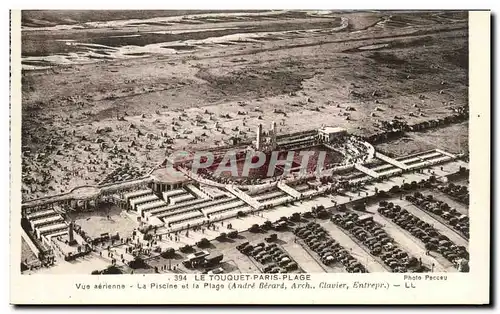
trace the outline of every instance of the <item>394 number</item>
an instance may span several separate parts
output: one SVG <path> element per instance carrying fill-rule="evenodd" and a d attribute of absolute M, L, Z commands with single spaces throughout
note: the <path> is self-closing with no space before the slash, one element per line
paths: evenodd
<path fill-rule="evenodd" d="M 187 280 L 187 276 L 185 275 L 174 275 L 174 281 L 185 281 Z"/>

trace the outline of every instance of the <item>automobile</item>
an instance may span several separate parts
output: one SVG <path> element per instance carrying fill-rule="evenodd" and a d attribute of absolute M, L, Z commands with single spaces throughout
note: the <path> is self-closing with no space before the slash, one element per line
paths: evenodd
<path fill-rule="evenodd" d="M 437 231 L 433 229 L 430 229 L 427 233 L 429 236 L 434 237 L 438 236 L 439 235 Z"/>
<path fill-rule="evenodd" d="M 467 250 L 468 249 L 464 246 L 457 246 L 456 250 L 457 248 L 457 250 L 466 252 Z"/>
<path fill-rule="evenodd" d="M 282 250 L 278 248 L 273 248 L 275 249 L 270 250 L 268 253 L 274 256 L 275 255 L 279 255 L 283 253 L 283 251 Z"/>
<path fill-rule="evenodd" d="M 293 213 L 291 217 L 289 218 L 291 221 L 298 222 L 300 221 L 300 213 L 296 212 L 297 213 Z"/>
<path fill-rule="evenodd" d="M 262 252 L 257 253 L 255 256 L 256 259 L 260 259 L 261 258 L 265 255 L 266 255 L 266 252 L 264 251 L 260 251 Z"/>
<path fill-rule="evenodd" d="M 298 269 L 298 265 L 294 262 L 291 262 L 285 266 L 285 269 L 289 271 L 295 270 Z"/>
<path fill-rule="evenodd" d="M 224 256 L 222 253 L 213 252 L 207 256 L 205 256 L 201 262 L 201 264 L 204 266 L 202 267 L 208 268 L 213 267 L 219 264 L 223 260 Z"/>
<path fill-rule="evenodd" d="M 318 231 L 316 234 L 317 237 L 321 239 L 323 239 L 327 237 L 327 233 L 324 231 Z"/>
<path fill-rule="evenodd" d="M 250 255 L 250 253 L 254 250 L 254 246 L 250 244 L 246 246 L 242 249 L 242 251 L 241 252 L 246 255 Z"/>
<path fill-rule="evenodd" d="M 262 231 L 259 225 L 257 224 L 253 224 L 249 229 L 250 232 L 253 233 L 258 233 Z"/>
<path fill-rule="evenodd" d="M 365 240 L 365 244 L 367 244 L 369 246 L 373 245 L 379 241 L 376 239 L 372 239 L 370 240 Z"/>
<path fill-rule="evenodd" d="M 256 247 L 260 247 L 265 248 L 265 246 L 266 246 L 264 242 L 259 242 L 261 243 L 256 244 Z"/>
<path fill-rule="evenodd" d="M 323 243 L 320 244 L 317 249 L 317 252 L 320 252 L 324 249 L 328 247 L 328 246 L 327 244 L 323 242 Z"/>
<path fill-rule="evenodd" d="M 278 273 L 280 272 L 280 268 L 276 266 L 272 268 L 269 272 L 270 273 Z"/>
<path fill-rule="evenodd" d="M 378 228 L 378 227 L 374 229 L 373 232 L 374 235 L 383 234 L 387 233 L 386 232 L 380 228 Z"/>
<path fill-rule="evenodd" d="M 343 248 L 339 250 L 339 254 L 348 256 L 349 255 L 350 255 L 348 251 L 344 248 Z"/>
<path fill-rule="evenodd" d="M 454 254 L 450 254 L 447 259 L 450 261 L 456 261 L 454 260 L 458 259 L 458 255 Z"/>
<path fill-rule="evenodd" d="M 305 229 L 302 227 L 297 227 L 299 228 L 296 228 L 293 230 L 293 234 L 296 235 L 297 235 L 302 232 L 305 232 Z"/>
<path fill-rule="evenodd" d="M 312 231 L 310 234 L 305 237 L 305 241 L 317 240 L 316 236 L 312 234 Z"/>
<path fill-rule="evenodd" d="M 333 248 L 333 252 L 334 256 L 340 255 L 339 254 L 341 250 L 341 248 Z"/>
<path fill-rule="evenodd" d="M 268 251 L 268 253 L 272 255 L 278 254 L 282 253 L 282 250 L 278 248 L 274 248 Z"/>
<path fill-rule="evenodd" d="M 279 255 L 278 258 L 278 259 L 282 260 L 284 258 L 290 258 L 287 254 L 283 253 Z"/>
<path fill-rule="evenodd" d="M 309 222 L 306 224 L 306 228 L 310 229 L 314 227 L 315 225 L 315 223 L 313 222 Z"/>
<path fill-rule="evenodd" d="M 420 230 L 418 230 L 418 231 L 415 235 L 416 237 L 420 239 L 422 237 L 426 235 L 427 235 L 424 231 Z"/>
<path fill-rule="evenodd" d="M 328 265 L 334 262 L 335 262 L 335 258 L 333 256 L 329 255 L 327 256 L 326 256 L 322 258 L 321 259 L 322 263 L 326 265 Z"/>
<path fill-rule="evenodd" d="M 354 226 L 354 222 L 349 220 L 347 222 L 346 220 L 343 224 L 343 227 L 348 230 L 352 228 Z"/>
<path fill-rule="evenodd" d="M 249 245 L 249 242 L 247 241 L 241 244 L 236 247 L 238 251 L 240 251 L 241 252 L 245 247 Z"/>
<path fill-rule="evenodd" d="M 439 241 L 439 244 L 440 246 L 449 247 L 451 246 L 451 242 L 447 240 L 443 240 Z"/>
<path fill-rule="evenodd" d="M 308 236 L 306 236 L 307 231 L 303 230 L 301 232 L 300 230 L 297 234 L 298 237 L 304 239 Z"/>
<path fill-rule="evenodd" d="M 256 259 L 262 264 L 265 264 L 271 261 L 272 261 L 272 257 L 270 255 L 266 254 L 262 255 L 260 258 Z"/>
<path fill-rule="evenodd" d="M 287 260 L 282 260 L 278 262 L 279 266 L 283 267 L 287 265 L 289 265 L 287 264 L 291 261 L 289 259 Z"/>
<path fill-rule="evenodd" d="M 441 254 L 446 258 L 448 258 L 449 254 L 450 255 L 454 253 L 450 250 L 444 249 L 442 253 Z"/>
<path fill-rule="evenodd" d="M 221 267 L 217 268 L 216 268 L 208 271 L 207 274 L 220 274 L 224 273 L 224 269 Z"/>
<path fill-rule="evenodd" d="M 364 240 L 368 237 L 367 233 L 362 233 L 364 234 L 360 234 L 359 238 L 362 240 Z"/>
<path fill-rule="evenodd" d="M 417 234 L 420 229 L 416 227 L 413 227 L 409 229 L 410 233 L 413 235 Z"/>
<path fill-rule="evenodd" d="M 313 250 L 316 251 L 316 249 L 320 247 L 321 243 L 320 242 L 316 242 L 314 243 L 309 247 Z"/>
<path fill-rule="evenodd" d="M 442 218 L 448 220 L 453 217 L 452 216 L 449 212 L 443 212 L 441 215 Z"/>
<path fill-rule="evenodd" d="M 322 258 L 323 258 L 327 256 L 333 256 L 335 255 L 334 252 L 330 251 L 325 251 L 317 254 Z"/>
<path fill-rule="evenodd" d="M 439 241 L 444 241 L 442 240 L 446 241 L 450 241 L 448 237 L 444 235 L 441 234 L 437 236 Z"/>
<path fill-rule="evenodd" d="M 337 242 L 335 240 L 330 238 L 330 239 L 325 240 L 324 242 L 326 245 L 330 245 L 329 246 L 334 244 L 335 243 Z"/>
<path fill-rule="evenodd" d="M 302 217 L 307 218 L 311 218 L 313 217 L 312 212 L 309 211 L 307 212 L 302 213 Z"/>
<path fill-rule="evenodd" d="M 262 269 L 262 272 L 267 273 L 271 271 L 275 266 L 275 264 L 271 264 L 266 266 Z"/>
<path fill-rule="evenodd" d="M 383 238 L 380 241 L 381 244 L 385 246 L 391 243 L 391 239 L 387 237 Z"/>
<path fill-rule="evenodd" d="M 188 255 L 187 257 L 182 263 L 185 267 L 190 268 L 194 265 L 195 262 L 199 262 L 203 261 L 205 257 L 211 255 L 206 251 L 199 251 Z"/>
<path fill-rule="evenodd" d="M 281 258 L 280 262 L 281 261 L 283 261 L 290 262 L 291 260 L 289 256 L 288 256 Z"/>
<path fill-rule="evenodd" d="M 251 253 L 251 255 L 255 257 L 258 254 L 263 251 L 263 248 L 261 247 L 255 247 Z"/>
<path fill-rule="evenodd" d="M 267 222 L 266 220 L 266 222 L 262 224 L 258 227 L 260 227 L 260 229 L 265 230 L 266 230 L 266 231 L 271 229 L 272 228 L 272 224 Z"/>
<path fill-rule="evenodd" d="M 329 248 L 325 248 L 323 249 L 317 253 L 318 255 L 323 256 L 326 254 L 333 254 L 333 250 L 332 250 Z"/>
<path fill-rule="evenodd" d="M 269 242 L 273 242 L 277 240 L 278 238 L 277 234 L 271 234 L 270 236 L 265 238 L 266 241 Z"/>
<path fill-rule="evenodd" d="M 285 221 L 278 221 L 273 224 L 273 229 L 276 230 L 283 230 L 287 228 L 288 226 L 287 222 Z"/>
<path fill-rule="evenodd" d="M 311 241 L 306 241 L 306 244 L 310 247 L 311 247 L 316 244 L 319 244 L 320 242 L 316 240 L 309 240 Z"/>
<path fill-rule="evenodd" d="M 277 244 L 275 243 L 271 243 L 273 244 L 269 244 L 266 248 L 267 251 L 269 251 L 273 249 L 277 248 Z"/>

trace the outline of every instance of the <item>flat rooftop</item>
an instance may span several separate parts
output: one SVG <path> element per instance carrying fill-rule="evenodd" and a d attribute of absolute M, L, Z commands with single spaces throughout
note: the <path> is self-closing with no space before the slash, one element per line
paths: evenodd
<path fill-rule="evenodd" d="M 334 133 L 344 132 L 348 131 L 344 128 L 340 127 L 323 127 L 319 129 L 319 132 L 328 133 Z"/>

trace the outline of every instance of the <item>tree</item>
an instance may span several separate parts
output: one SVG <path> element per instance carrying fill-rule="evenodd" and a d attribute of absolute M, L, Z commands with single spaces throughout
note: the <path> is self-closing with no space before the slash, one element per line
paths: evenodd
<path fill-rule="evenodd" d="M 166 248 L 168 249 L 164 249 L 166 250 L 160 254 L 162 256 L 160 257 L 167 258 L 173 258 L 175 255 L 175 249 L 171 248 Z"/>
<path fill-rule="evenodd" d="M 133 260 L 129 262 L 129 267 L 133 268 L 131 269 L 146 268 L 147 266 L 145 262 L 141 257 L 137 256 Z"/>
<path fill-rule="evenodd" d="M 123 272 L 115 265 L 111 265 L 106 268 L 106 269 L 102 271 L 102 274 L 122 274 Z"/>
<path fill-rule="evenodd" d="M 224 232 L 223 232 L 219 234 L 216 239 L 219 241 L 225 241 L 223 240 L 227 239 L 227 234 Z"/>

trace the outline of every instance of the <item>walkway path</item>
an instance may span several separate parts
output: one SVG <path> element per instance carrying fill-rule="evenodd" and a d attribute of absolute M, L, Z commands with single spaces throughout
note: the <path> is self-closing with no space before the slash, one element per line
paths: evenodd
<path fill-rule="evenodd" d="M 407 165 L 401 162 L 387 156 L 379 152 L 375 152 L 375 157 L 386 162 L 387 163 L 391 164 L 401 169 L 405 170 L 409 168 Z"/>
<path fill-rule="evenodd" d="M 375 272 L 387 272 L 383 265 L 379 263 L 367 252 L 356 243 L 346 234 L 337 226 L 333 222 L 328 221 L 320 224 L 331 234 L 332 238 L 339 242 L 340 246 L 341 245 L 352 252 L 351 253 L 361 264 L 365 266 L 370 273 Z"/>

